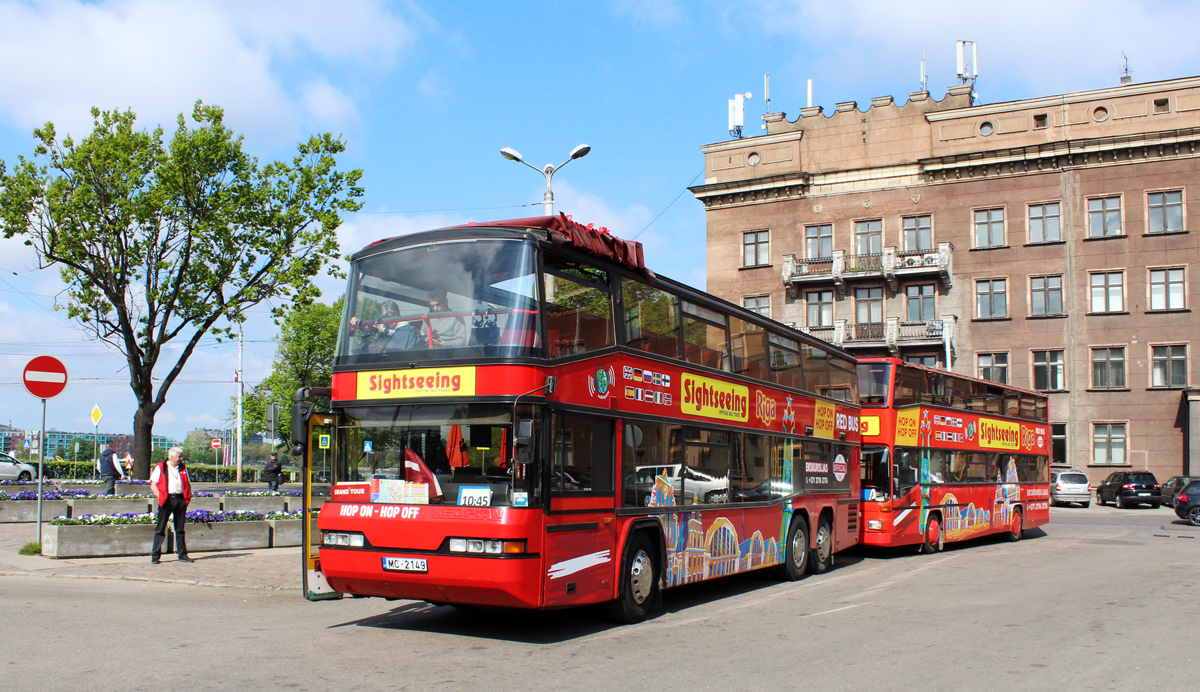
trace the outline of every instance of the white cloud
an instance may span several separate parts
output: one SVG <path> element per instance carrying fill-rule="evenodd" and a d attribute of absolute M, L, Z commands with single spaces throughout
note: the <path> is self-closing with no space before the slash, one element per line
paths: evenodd
<path fill-rule="evenodd" d="M 0 117 L 25 130 L 52 120 L 62 130 L 80 134 L 91 130 L 90 107 L 135 110 L 145 126 L 161 123 L 170 131 L 178 113 L 189 113 L 197 98 L 225 107 L 232 125 L 245 132 L 291 140 L 298 127 L 291 115 L 296 101 L 311 106 L 312 90 L 292 95 L 284 85 L 288 69 L 308 69 L 301 61 L 309 57 L 352 62 L 359 70 L 387 68 L 414 36 L 407 23 L 380 2 L 328 3 L 311 0 L 303 2 L 252 2 L 163 3 L 152 0 L 111 0 L 97 3 L 57 0 L 35 4 L 0 0 Z M 343 104 L 331 110 L 328 98 L 323 109 L 311 109 L 321 119 L 337 114 L 352 117 L 356 110 Z"/>
<path fill-rule="evenodd" d="M 358 116 L 358 110 L 354 101 L 341 90 L 324 80 L 317 80 L 307 83 L 303 88 L 303 94 L 302 101 L 305 108 L 314 118 L 317 122 L 323 125 L 335 125 L 357 120 Z"/>
<path fill-rule="evenodd" d="M 786 0 L 755 0 L 751 16 L 759 29 L 774 37 L 794 37 L 797 47 L 797 71 L 814 78 L 822 102 L 849 100 L 863 87 L 891 89 L 902 102 L 903 92 L 919 89 L 918 76 L 922 50 L 926 51 L 931 91 L 940 90 L 954 80 L 956 39 L 977 42 L 981 75 L 977 87 L 982 96 L 1016 93 L 1022 98 L 1117 85 L 1123 50 L 1129 55 L 1136 82 L 1187 76 L 1175 72 L 1180 64 L 1196 64 L 1200 48 L 1195 42 L 1162 40 L 1164 26 L 1195 26 L 1200 20 L 1200 5 L 1189 3 L 1161 3 L 1148 0 L 1070 0 L 1049 3 L 1032 0 L 1015 0 L 1002 5 L 937 1 L 898 3 L 857 0 L 835 3 Z"/>

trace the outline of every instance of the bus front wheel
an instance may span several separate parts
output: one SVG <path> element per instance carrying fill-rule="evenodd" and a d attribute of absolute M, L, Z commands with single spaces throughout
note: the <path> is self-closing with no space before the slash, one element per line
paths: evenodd
<path fill-rule="evenodd" d="M 798 516 L 793 519 L 790 525 L 785 543 L 784 563 L 779 567 L 779 576 L 786 581 L 796 581 L 802 579 L 806 574 L 808 568 L 809 550 L 809 541 L 807 521 L 803 518 Z"/>
<path fill-rule="evenodd" d="M 632 624 L 644 620 L 651 611 L 660 605 L 660 596 L 654 558 L 654 550 L 646 533 L 638 532 L 630 539 L 623 556 L 619 587 L 618 598 L 608 603 L 606 607 L 608 616 L 615 621 Z"/>
<path fill-rule="evenodd" d="M 924 539 L 921 552 L 928 554 L 932 554 L 941 551 L 944 546 L 944 537 L 938 515 L 931 515 L 928 520 Z"/>
<path fill-rule="evenodd" d="M 1023 536 L 1023 518 L 1021 510 L 1019 508 L 1014 510 L 1010 530 L 1008 537 L 1011 542 L 1015 542 L 1020 541 Z"/>

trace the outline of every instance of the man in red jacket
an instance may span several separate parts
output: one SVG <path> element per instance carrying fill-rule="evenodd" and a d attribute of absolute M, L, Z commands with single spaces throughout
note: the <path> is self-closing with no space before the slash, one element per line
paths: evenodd
<path fill-rule="evenodd" d="M 169 450 L 167 461 L 157 464 L 151 474 L 150 484 L 158 501 L 158 510 L 151 559 L 152 565 L 160 562 L 161 548 L 165 538 L 168 517 L 173 519 L 178 561 L 194 562 L 187 554 L 184 529 L 186 509 L 191 497 L 191 486 L 186 467 L 182 462 L 182 448 L 174 447 Z"/>

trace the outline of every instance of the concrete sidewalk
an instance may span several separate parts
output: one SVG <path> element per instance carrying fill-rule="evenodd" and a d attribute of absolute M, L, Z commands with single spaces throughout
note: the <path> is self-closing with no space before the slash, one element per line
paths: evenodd
<path fill-rule="evenodd" d="M 36 523 L 5 523 L 0 525 L 0 578 L 12 575 L 33 575 L 51 578 L 110 579 L 179 583 L 208 586 L 256 589 L 295 590 L 298 596 L 301 585 L 301 556 L 300 547 L 191 553 L 194 563 L 179 563 L 173 554 L 164 554 L 159 565 L 151 565 L 149 555 L 120 557 L 59 559 L 19 555 L 20 547 L 37 540 Z"/>

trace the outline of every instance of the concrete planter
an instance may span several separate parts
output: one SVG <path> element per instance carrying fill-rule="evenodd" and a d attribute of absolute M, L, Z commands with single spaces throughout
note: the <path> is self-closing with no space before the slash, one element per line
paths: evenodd
<path fill-rule="evenodd" d="M 224 496 L 222 500 L 222 509 L 226 511 L 252 511 L 261 513 L 278 512 L 285 511 L 288 497 L 280 496 Z"/>
<path fill-rule="evenodd" d="M 288 511 L 297 511 L 303 509 L 303 497 L 298 497 L 290 496 L 286 498 Z M 327 498 L 322 496 L 323 497 L 314 497 L 311 501 L 311 508 L 315 511 L 319 509 Z"/>
<path fill-rule="evenodd" d="M 44 556 L 60 558 L 95 557 L 135 555 L 149 555 L 152 547 L 154 530 L 154 524 L 130 524 L 126 525 L 66 526 L 47 525 L 42 532 L 42 552 Z"/>
<path fill-rule="evenodd" d="M 86 514 L 99 515 L 111 515 L 129 513 L 145 513 L 151 510 L 153 500 L 143 498 L 115 499 L 91 499 L 73 498 L 67 500 L 70 510 L 70 517 L 78 517 Z"/>
<path fill-rule="evenodd" d="M 302 545 L 302 524 L 300 519 L 281 519 L 277 520 L 266 520 L 271 527 L 271 547 L 293 547 Z M 316 518 L 311 519 L 310 537 L 318 535 Z M 314 543 L 318 540 L 314 538 Z"/>
<path fill-rule="evenodd" d="M 270 548 L 270 534 L 271 528 L 267 521 L 262 521 L 238 521 L 207 523 L 186 523 L 185 528 L 186 544 L 189 552 Z M 173 529 L 169 532 L 173 535 Z"/>
<path fill-rule="evenodd" d="M 197 497 L 193 496 L 190 501 L 187 507 L 188 511 L 200 510 L 217 512 L 221 510 L 221 502 L 222 498 L 218 496 L 206 497 Z M 152 500 L 153 507 L 154 511 L 157 511 L 156 501 Z"/>
<path fill-rule="evenodd" d="M 0 502 L 0 523 L 36 522 L 38 500 L 15 500 L 11 501 Z M 67 515 L 68 509 L 68 504 L 66 500 L 42 500 L 42 519 L 46 521 L 58 517 Z"/>

